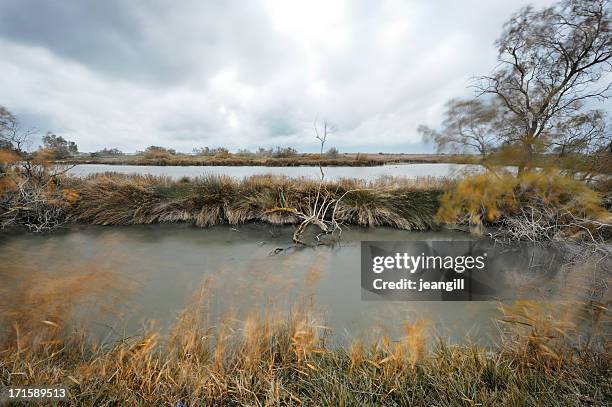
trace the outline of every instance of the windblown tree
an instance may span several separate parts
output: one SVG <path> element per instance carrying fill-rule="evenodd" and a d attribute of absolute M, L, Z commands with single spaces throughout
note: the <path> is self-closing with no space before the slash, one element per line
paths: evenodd
<path fill-rule="evenodd" d="M 611 84 L 609 75 L 612 70 L 612 14 L 610 0 L 566 0 L 542 10 L 526 7 L 508 21 L 501 36 L 496 42 L 499 64 L 497 69 L 489 75 L 481 78 L 477 86 L 482 95 L 491 95 L 502 103 L 509 115 L 507 130 L 499 135 L 503 144 L 516 147 L 523 153 L 523 160 L 518 163 L 520 172 L 531 165 L 536 153 L 550 152 L 568 132 L 573 124 L 577 130 L 582 124 L 578 117 L 594 117 L 594 112 L 585 113 L 585 106 L 592 100 L 601 100 L 608 97 Z M 590 132 L 573 131 L 580 138 L 572 141 L 574 147 L 580 145 L 585 153 L 592 147 Z"/>
<path fill-rule="evenodd" d="M 610 150 L 609 132 L 604 111 L 590 110 L 595 102 L 607 99 L 612 85 L 612 6 L 610 0 L 566 0 L 538 11 L 530 7 L 523 8 L 506 23 L 501 36 L 495 43 L 498 50 L 498 65 L 491 74 L 479 78 L 475 84 L 480 96 L 475 100 L 451 100 L 447 105 L 442 131 L 420 127 L 421 133 L 443 150 L 457 148 L 475 151 L 485 155 L 494 149 L 512 153 L 511 158 L 519 167 L 519 173 L 534 165 L 543 154 L 587 154 L 595 152 L 606 153 Z"/>
<path fill-rule="evenodd" d="M 33 130 L 27 130 L 22 128 L 15 115 L 14 115 L 4 107 L 0 105 L 0 149 L 8 150 L 18 154 L 24 154 L 28 143 L 33 133 Z"/>
<path fill-rule="evenodd" d="M 442 124 L 442 130 L 438 131 L 423 125 L 417 129 L 426 142 L 433 142 L 437 147 L 439 153 L 443 151 L 469 153 L 476 152 L 484 157 L 498 144 L 498 132 L 500 123 L 498 117 L 500 110 L 494 103 L 486 102 L 482 99 L 465 100 L 461 99 L 451 99 L 446 105 L 445 117 Z"/>
<path fill-rule="evenodd" d="M 443 196 L 438 216 L 443 222 L 465 224 L 480 232 L 484 224 L 496 224 L 509 238 L 532 240 L 557 239 L 563 236 L 585 236 L 594 241 L 609 233 L 609 214 L 600 207 L 601 198 L 586 185 L 578 180 L 565 176 L 551 167 L 538 172 L 529 169 L 553 163 L 570 173 L 587 179 L 598 173 L 610 172 L 612 149 L 609 124 L 605 111 L 596 109 L 596 104 L 609 97 L 612 84 L 612 0 L 564 0 L 540 11 L 530 7 L 523 8 L 504 25 L 502 34 L 495 44 L 498 50 L 498 64 L 491 74 L 477 79 L 478 97 L 474 100 L 453 100 L 448 103 L 442 130 L 438 131 L 420 127 L 421 133 L 441 150 L 455 148 L 477 151 L 493 163 L 518 165 L 518 172 L 484 173 L 466 177 Z"/>
<path fill-rule="evenodd" d="M 556 157 L 556 163 L 571 173 L 579 174 L 582 179 L 586 180 L 602 173 L 612 174 L 612 127 L 604 111 L 598 110 L 591 110 L 574 116 L 556 127 L 551 137 L 551 148 Z M 586 160 L 584 154 L 589 154 Z"/>
<path fill-rule="evenodd" d="M 610 125 L 606 121 L 606 117 L 605 112 L 598 110 L 591 110 L 574 116 L 570 118 L 565 122 L 559 124 L 551 134 L 551 143 L 552 151 L 556 152 L 561 157 L 565 157 L 574 153 L 585 152 L 591 153 L 600 150 L 609 150 L 612 146 L 612 139 L 610 133 Z"/>

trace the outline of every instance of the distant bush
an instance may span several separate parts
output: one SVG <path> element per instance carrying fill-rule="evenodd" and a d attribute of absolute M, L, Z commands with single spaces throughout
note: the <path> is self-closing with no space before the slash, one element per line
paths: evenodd
<path fill-rule="evenodd" d="M 277 147 L 272 155 L 275 158 L 284 158 L 293 157 L 297 155 L 298 153 L 296 149 L 291 147 Z"/>
<path fill-rule="evenodd" d="M 332 158 L 334 159 L 338 157 L 339 153 L 338 149 L 336 147 L 332 147 L 327 150 L 326 155 L 328 158 Z"/>
<path fill-rule="evenodd" d="M 167 149 L 163 147 L 155 146 L 149 146 L 143 153 L 143 157 L 149 159 L 161 159 L 170 158 L 176 154 L 176 151 L 172 149 Z"/>
<path fill-rule="evenodd" d="M 207 147 L 193 149 L 193 152 L 198 155 L 207 156 L 226 157 L 230 155 L 230 153 L 228 149 L 223 147 L 211 148 Z"/>
<path fill-rule="evenodd" d="M 270 157 L 272 156 L 274 152 L 273 149 L 266 149 L 262 147 L 259 147 L 256 152 L 256 155 L 263 157 Z"/>
<path fill-rule="evenodd" d="M 242 156 L 253 156 L 254 154 L 254 153 L 247 149 L 238 149 L 236 154 Z"/>
<path fill-rule="evenodd" d="M 111 148 L 109 149 L 105 148 L 103 149 L 98 151 L 90 154 L 93 157 L 106 157 L 119 156 L 123 156 L 124 154 L 122 151 L 117 148 Z"/>

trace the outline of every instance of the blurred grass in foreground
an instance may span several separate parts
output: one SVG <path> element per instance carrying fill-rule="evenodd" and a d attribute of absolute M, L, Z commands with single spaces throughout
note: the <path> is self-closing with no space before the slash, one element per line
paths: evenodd
<path fill-rule="evenodd" d="M 186 405 L 581 405 L 604 405 L 610 401 L 611 390 L 609 345 L 605 338 L 610 312 L 603 303 L 573 301 L 541 303 L 527 301 L 501 306 L 499 347 L 481 348 L 474 345 L 450 345 L 441 340 L 436 343 L 426 343 L 426 321 L 405 322 L 402 337 L 394 338 L 385 335 L 370 341 L 356 340 L 345 347 L 330 347 L 330 333 L 309 305 L 298 306 L 290 312 L 273 310 L 251 312 L 241 319 L 230 316 L 211 322 L 207 304 L 215 294 L 211 280 L 206 280 L 178 314 L 169 332 L 162 332 L 151 327 L 140 335 L 97 346 L 75 320 L 74 312 L 85 304 L 107 310 L 126 288 L 110 270 L 94 270 L 89 264 L 58 279 L 50 276 L 35 283 L 29 279 L 14 279 L 13 291 L 1 293 L 0 383 L 9 386 L 62 386 L 70 389 L 70 405 L 176 405 L 179 401 Z M 13 275 L 19 268 L 0 268 L 3 277 Z"/>

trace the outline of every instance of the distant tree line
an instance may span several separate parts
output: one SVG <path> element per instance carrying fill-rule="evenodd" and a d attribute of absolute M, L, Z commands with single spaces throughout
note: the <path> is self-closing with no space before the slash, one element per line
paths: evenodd
<path fill-rule="evenodd" d="M 267 148 L 260 147 L 254 152 L 247 149 L 238 149 L 235 155 L 249 157 L 284 158 L 294 157 L 300 154 L 294 147 L 282 147 L 278 146 L 275 148 Z M 58 158 L 65 158 L 78 152 L 76 145 L 52 134 L 48 134 L 45 138 L 45 146 L 59 151 Z M 158 159 L 169 158 L 178 154 L 175 149 L 167 148 L 153 145 L 148 147 L 143 151 L 138 151 L 137 154 L 149 159 Z M 227 157 L 233 155 L 227 148 L 223 147 L 209 148 L 211 147 L 193 148 L 192 153 L 199 156 L 220 157 Z M 89 154 L 91 157 L 114 157 L 123 156 L 125 153 L 117 148 L 106 148 Z M 324 155 L 327 158 L 336 158 L 340 155 L 336 147 L 330 147 Z"/>
<path fill-rule="evenodd" d="M 228 149 L 223 147 L 212 148 L 206 147 L 202 147 L 204 148 L 194 148 L 193 151 L 194 154 L 205 156 L 226 156 L 230 154 L 229 150 Z"/>
<path fill-rule="evenodd" d="M 260 147 L 254 152 L 247 149 L 239 149 L 236 154 L 244 156 L 255 156 L 273 158 L 288 158 L 297 156 L 299 153 L 295 148 L 291 147 L 281 147 L 277 146 L 276 148 L 267 148 Z M 324 156 L 330 158 L 337 158 L 339 154 L 338 149 L 334 147 L 329 148 Z"/>

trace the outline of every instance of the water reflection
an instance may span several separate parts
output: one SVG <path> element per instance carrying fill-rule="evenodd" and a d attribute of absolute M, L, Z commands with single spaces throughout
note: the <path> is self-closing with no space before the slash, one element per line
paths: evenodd
<path fill-rule="evenodd" d="M 234 166 L 141 166 L 119 165 L 86 164 L 73 167 L 68 173 L 78 176 L 85 176 L 96 173 L 115 172 L 126 174 L 147 174 L 159 176 L 167 176 L 174 179 L 178 179 L 182 177 L 195 177 L 209 174 L 218 175 L 226 175 L 237 178 L 243 178 L 260 174 L 267 174 L 316 179 L 320 177 L 319 167 L 313 166 L 291 167 Z M 385 176 L 392 176 L 413 178 L 422 177 L 452 177 L 465 170 L 477 170 L 478 166 L 459 164 L 438 163 L 430 164 L 403 164 L 368 167 L 325 167 L 325 179 L 330 180 L 342 178 L 357 178 L 372 181 Z"/>

